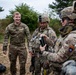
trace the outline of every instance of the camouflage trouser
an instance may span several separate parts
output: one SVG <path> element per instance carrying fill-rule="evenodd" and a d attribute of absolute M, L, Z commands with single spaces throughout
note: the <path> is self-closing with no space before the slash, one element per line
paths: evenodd
<path fill-rule="evenodd" d="M 52 62 L 50 62 L 50 72 L 51 70 L 50 75 L 60 75 L 61 71 L 61 64 L 56 63 Z"/>
<path fill-rule="evenodd" d="M 39 53 L 35 53 L 35 56 L 31 58 L 31 67 L 33 70 L 31 71 L 35 73 L 35 75 L 41 75 L 41 57 Z"/>
<path fill-rule="evenodd" d="M 41 59 L 42 61 L 41 56 L 38 57 L 37 55 L 35 58 L 35 75 L 41 75 L 41 70 L 42 64 Z"/>
<path fill-rule="evenodd" d="M 9 53 L 10 67 L 10 71 L 12 75 L 16 75 L 16 67 L 17 55 L 19 57 L 20 71 L 20 75 L 25 75 L 25 71 L 26 73 L 25 69 L 25 65 L 27 57 L 27 52 L 25 47 L 20 47 L 12 45 L 10 45 L 9 48 Z"/>
<path fill-rule="evenodd" d="M 48 66 L 47 62 L 46 64 L 47 61 L 44 56 L 43 56 L 39 53 L 35 53 L 35 56 L 31 58 L 34 59 L 30 62 L 32 62 L 31 65 L 32 69 L 33 68 L 32 72 L 36 73 L 34 74 L 37 75 L 41 75 L 41 68 L 45 68 L 46 70 L 50 68 L 47 68 Z M 34 70 L 35 71 L 33 71 L 33 70 Z M 43 71 L 42 70 L 42 72 L 43 72 Z"/>

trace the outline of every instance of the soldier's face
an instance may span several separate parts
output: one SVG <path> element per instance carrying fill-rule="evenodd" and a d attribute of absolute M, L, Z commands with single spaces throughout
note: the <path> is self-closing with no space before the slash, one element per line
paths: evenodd
<path fill-rule="evenodd" d="M 19 14 L 15 15 L 14 14 L 13 20 L 14 18 L 14 22 L 19 23 L 21 22 L 21 15 Z"/>
<path fill-rule="evenodd" d="M 67 20 L 66 19 L 63 21 L 61 21 L 62 25 L 63 26 L 67 25 Z"/>
<path fill-rule="evenodd" d="M 46 22 L 40 22 L 39 24 L 40 28 L 44 29 L 45 28 L 47 27 L 48 23 Z"/>

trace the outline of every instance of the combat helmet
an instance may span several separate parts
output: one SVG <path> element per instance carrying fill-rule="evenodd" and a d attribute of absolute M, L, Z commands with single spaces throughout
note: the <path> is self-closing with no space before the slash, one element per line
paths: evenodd
<path fill-rule="evenodd" d="M 50 19 L 48 15 L 46 14 L 41 14 L 43 15 L 39 15 L 38 20 L 38 22 L 48 22 L 49 24 L 50 20 Z"/>
<path fill-rule="evenodd" d="M 61 10 L 60 14 L 60 18 L 63 18 L 68 17 L 70 19 L 76 19 L 76 1 L 74 1 L 73 4 L 73 6 L 71 6 L 67 7 L 62 10 Z"/>

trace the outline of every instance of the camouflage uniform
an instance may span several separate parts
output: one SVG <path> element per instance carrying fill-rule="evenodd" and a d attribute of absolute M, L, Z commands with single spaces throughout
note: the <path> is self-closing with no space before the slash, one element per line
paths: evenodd
<path fill-rule="evenodd" d="M 54 75 L 59 75 L 61 70 L 62 65 L 65 61 L 70 60 L 75 60 L 76 62 L 76 27 L 74 23 L 69 23 L 66 25 L 70 26 L 70 25 L 74 26 L 70 31 L 70 33 L 69 31 L 62 39 L 61 37 L 61 41 L 59 44 L 58 40 L 57 40 L 55 48 L 55 50 L 56 48 L 55 53 L 50 53 L 46 51 L 43 51 L 43 56 L 46 56 L 49 61 L 50 61 L 51 67 L 54 73 Z M 74 7 L 68 7 L 64 9 L 61 11 L 61 16 L 64 17 L 62 16 L 69 17 L 71 19 L 76 19 L 76 15 L 74 12 L 73 14 L 72 8 Z M 66 30 L 68 31 L 68 29 Z"/>
<path fill-rule="evenodd" d="M 59 50 L 59 51 L 55 53 L 51 53 L 44 51 L 43 54 L 45 56 L 47 56 L 48 60 L 49 60 L 54 63 L 54 61 L 56 65 L 55 65 L 56 67 L 57 63 L 59 64 L 60 62 L 60 64 L 64 62 L 68 59 L 72 59 L 76 60 L 75 54 L 76 54 L 75 46 L 76 44 L 76 31 L 71 31 L 73 32 L 69 33 L 69 35 L 63 38 L 65 39 L 62 41 L 62 46 Z M 71 50 L 71 51 L 70 52 L 70 50 Z"/>
<path fill-rule="evenodd" d="M 27 57 L 27 53 L 25 45 L 25 35 L 26 35 L 29 42 L 30 38 L 30 33 L 28 28 L 27 25 L 26 25 L 22 23 L 21 22 L 19 26 L 18 24 L 18 26 L 13 23 L 12 23 L 6 27 L 4 41 L 3 46 L 3 50 L 7 50 L 8 43 L 8 39 L 10 39 L 9 52 L 10 68 L 10 70 L 12 75 L 16 75 L 16 64 L 17 56 L 19 56 L 20 70 L 20 75 L 25 75 L 25 65 Z"/>
<path fill-rule="evenodd" d="M 52 28 L 51 29 L 48 25 L 46 28 L 42 30 L 41 28 L 37 28 L 34 32 L 32 36 L 31 40 L 29 44 L 30 44 L 30 50 L 35 53 L 35 64 L 34 62 L 35 66 L 35 70 L 36 74 L 35 72 L 36 75 L 40 75 L 41 68 L 42 64 L 44 61 L 42 60 L 43 58 L 41 54 L 40 53 L 40 49 L 39 48 L 40 44 L 39 37 L 40 39 L 40 34 L 45 34 L 46 35 L 51 39 L 52 39 L 53 42 L 55 42 L 57 38 L 55 33 Z M 35 37 L 36 37 L 36 38 L 35 39 Z M 49 46 L 49 48 L 50 48 L 50 47 Z"/>

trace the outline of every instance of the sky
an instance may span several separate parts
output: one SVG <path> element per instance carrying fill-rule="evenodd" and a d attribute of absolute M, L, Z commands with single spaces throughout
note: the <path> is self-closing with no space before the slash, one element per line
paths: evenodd
<path fill-rule="evenodd" d="M 34 9 L 34 11 L 36 11 L 40 13 L 42 13 L 46 10 L 48 10 L 48 5 L 51 4 L 52 4 L 52 2 L 56 1 L 54 0 L 0 0 L 0 7 L 3 7 L 4 11 L 2 12 L 0 12 L 0 19 L 2 19 L 6 17 L 6 15 L 9 15 L 9 11 L 12 10 L 14 10 L 16 4 L 16 6 L 17 6 L 22 3 L 26 3 L 26 4 Z"/>

